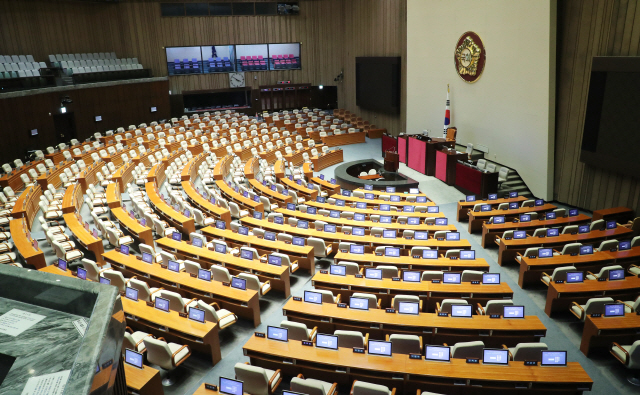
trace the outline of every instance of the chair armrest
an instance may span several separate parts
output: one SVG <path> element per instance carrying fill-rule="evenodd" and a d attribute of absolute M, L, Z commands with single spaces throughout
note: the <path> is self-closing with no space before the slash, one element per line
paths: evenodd
<path fill-rule="evenodd" d="M 220 308 L 220 307 L 217 302 L 213 302 L 209 304 L 211 305 L 209 306 L 212 306 L 216 311 L 221 309 Z"/>
<path fill-rule="evenodd" d="M 273 393 L 273 389 L 274 391 L 279 385 L 282 380 L 282 376 L 281 371 L 280 369 L 277 369 L 269 380 L 268 385 L 269 393 Z M 278 381 L 275 386 L 272 386 L 273 381 L 278 375 L 279 377 Z"/>
<path fill-rule="evenodd" d="M 179 366 L 182 362 L 186 360 L 189 355 L 190 357 L 191 351 L 188 345 L 184 345 L 181 347 L 172 354 L 171 359 L 172 365 L 175 367 Z M 181 351 L 185 348 L 187 348 L 188 352 L 187 356 L 183 358 L 182 358 L 180 362 L 176 364 L 175 360 L 175 356 Z"/>
<path fill-rule="evenodd" d="M 598 277 L 599 279 L 599 276 L 595 274 L 590 271 L 587 271 L 587 274 L 590 275 L 591 275 L 597 279 Z"/>
<path fill-rule="evenodd" d="M 622 363 L 626 366 L 628 361 L 629 361 L 629 353 L 616 342 L 613 342 L 612 344 L 612 348 L 615 347 L 619 348 L 625 355 L 625 359 L 624 361 L 619 358 L 619 356 L 618 356 L 610 350 L 611 354 Z"/>
<path fill-rule="evenodd" d="M 358 380 L 354 380 L 352 386 L 351 390 L 350 391 L 350 395 L 353 395 L 353 391 L 355 384 L 357 381 Z"/>
<path fill-rule="evenodd" d="M 217 317 L 219 318 L 219 321 L 229 316 L 234 316 L 236 315 L 232 312 L 228 312 L 230 313 L 223 315 L 225 316 L 221 316 Z"/>
<path fill-rule="evenodd" d="M 543 272 L 540 278 L 542 282 L 548 286 L 550 284 L 546 282 L 545 283 L 544 278 L 545 276 L 551 278 L 549 279 L 553 278 L 548 274 L 545 272 Z"/>
<path fill-rule="evenodd" d="M 391 392 L 391 395 L 395 395 L 396 391 L 396 388 L 394 387 Z"/>
<path fill-rule="evenodd" d="M 498 245 L 499 247 L 500 243 L 501 237 L 497 237 L 494 239 L 494 243 Z"/>
<path fill-rule="evenodd" d="M 509 350 L 508 352 L 510 360 L 513 360 L 513 356 L 511 352 Z M 502 344 L 502 348 L 506 350 L 508 350 L 508 347 L 504 344 Z"/>
<path fill-rule="evenodd" d="M 385 341 L 389 341 L 389 339 L 390 335 L 388 334 L 386 334 L 385 337 Z"/>
<path fill-rule="evenodd" d="M 142 339 L 138 342 L 136 344 L 136 350 L 137 348 L 140 344 L 144 342 L 144 338 Z M 148 335 L 144 337 L 146 338 L 147 337 L 153 337 L 151 338 L 155 337 L 151 334 L 146 334 Z"/>
<path fill-rule="evenodd" d="M 632 267 L 635 268 L 640 269 L 640 267 L 636 265 L 632 264 L 631 264 L 628 269 L 628 271 L 631 275 L 632 274 L 634 273 L 631 273 L 631 269 Z"/>
<path fill-rule="evenodd" d="M 523 255 L 519 252 L 517 252 L 517 256 L 522 257 Z"/>
<path fill-rule="evenodd" d="M 479 302 L 478 304 L 477 302 L 478 310 L 479 311 L 483 312 L 482 313 L 483 316 L 485 314 L 485 310 L 484 309 Z"/>
<path fill-rule="evenodd" d="M 436 314 L 439 313 L 440 309 L 440 302 L 436 302 Z"/>
<path fill-rule="evenodd" d="M 368 342 L 369 338 L 369 333 L 366 333 L 365 336 L 364 344 L 364 348 L 367 349 Z"/>
<path fill-rule="evenodd" d="M 378 309 L 382 308 L 381 307 L 381 299 L 378 299 L 377 304 Z"/>
<path fill-rule="evenodd" d="M 632 311 L 633 311 L 633 307 L 626 303 L 620 300 L 616 300 L 617 303 L 621 303 L 625 305 L 627 307 Z"/>
<path fill-rule="evenodd" d="M 188 307 L 191 303 L 195 301 L 197 302 L 199 300 L 196 298 L 192 298 L 192 299 L 188 301 L 185 305 L 185 307 Z"/>
<path fill-rule="evenodd" d="M 127 330 L 130 334 L 134 332 L 133 331 L 129 326 L 126 326 L 125 329 L 126 332 Z"/>
<path fill-rule="evenodd" d="M 331 387 L 327 393 L 327 395 L 335 395 L 337 392 L 337 383 L 333 383 Z M 301 373 L 299 376 L 302 375 Z"/>
<path fill-rule="evenodd" d="M 338 294 L 336 297 L 336 304 L 341 302 L 341 294 Z"/>
<path fill-rule="evenodd" d="M 300 373 L 295 377 L 302 379 L 304 379 L 304 377 L 302 373 Z"/>
<path fill-rule="evenodd" d="M 317 333 L 317 329 L 318 329 L 316 325 L 312 330 L 309 336 L 309 338 L 310 340 L 314 338 L 314 337 Z"/>
<path fill-rule="evenodd" d="M 570 311 L 580 319 L 582 319 L 582 317 L 585 313 L 584 309 L 576 302 L 571 302 L 572 306 L 577 306 L 581 311 L 581 315 L 579 317 L 572 311 L 574 310 L 570 308 Z"/>

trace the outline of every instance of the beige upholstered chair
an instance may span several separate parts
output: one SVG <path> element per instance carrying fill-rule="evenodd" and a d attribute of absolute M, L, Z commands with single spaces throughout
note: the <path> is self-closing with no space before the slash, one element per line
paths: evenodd
<path fill-rule="evenodd" d="M 247 364 L 237 363 L 234 367 L 236 379 L 243 382 L 243 391 L 252 395 L 272 395 L 282 380 L 280 371 L 279 369 L 275 371 Z"/>

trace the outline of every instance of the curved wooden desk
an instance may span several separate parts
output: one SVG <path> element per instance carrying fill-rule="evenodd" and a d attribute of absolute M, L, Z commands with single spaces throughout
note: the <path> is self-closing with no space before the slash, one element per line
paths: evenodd
<path fill-rule="evenodd" d="M 468 240 L 451 241 L 430 239 L 428 240 L 422 240 L 398 238 L 393 239 L 389 238 L 375 237 L 368 235 L 363 236 L 347 235 L 343 233 L 332 233 L 310 229 L 302 229 L 284 224 L 280 225 L 266 220 L 258 220 L 252 217 L 241 217 L 241 223 L 251 228 L 256 227 L 270 230 L 279 233 L 285 233 L 303 237 L 314 237 L 322 239 L 327 243 L 333 243 L 333 251 L 337 251 L 339 241 L 350 242 L 366 246 L 394 246 L 402 248 L 411 248 L 417 246 L 436 248 L 439 250 L 455 249 L 470 249 L 471 246 Z"/>
<path fill-rule="evenodd" d="M 264 212 L 263 204 L 259 202 L 256 202 L 249 198 L 245 197 L 238 193 L 222 180 L 217 180 L 216 185 L 221 193 L 222 195 L 226 196 L 229 201 L 234 202 L 238 204 L 240 208 L 244 208 L 253 211 L 257 211 Z"/>
<path fill-rule="evenodd" d="M 482 224 L 494 216 L 505 216 L 505 221 L 510 221 L 515 218 L 519 218 L 519 215 L 531 212 L 536 212 L 540 215 L 546 212 L 551 211 L 558 208 L 554 205 L 547 203 L 541 206 L 527 207 L 519 207 L 518 209 L 508 210 L 494 210 L 487 212 L 478 212 L 468 211 L 469 221 L 469 233 L 475 233 L 482 230 Z"/>
<path fill-rule="evenodd" d="M 580 348 L 584 355 L 589 356 L 589 353 L 594 349 L 609 347 L 613 341 L 622 344 L 631 344 L 640 339 L 640 316 L 635 313 L 628 313 L 623 317 L 587 317 L 585 320 L 582 338 Z"/>
<path fill-rule="evenodd" d="M 482 225 L 482 246 L 485 248 L 494 244 L 497 237 L 501 237 L 506 230 L 522 230 L 529 231 L 537 228 L 550 227 L 563 227 L 569 225 L 575 225 L 589 222 L 591 218 L 583 214 L 579 214 L 578 216 L 570 217 L 561 217 L 554 220 L 539 219 L 528 222 L 506 222 L 503 224 L 490 224 L 485 221 Z"/>
<path fill-rule="evenodd" d="M 342 148 L 336 150 L 332 150 L 325 154 L 321 154 L 318 156 L 314 156 L 310 158 L 313 165 L 315 171 L 319 171 L 336 164 L 340 163 L 344 161 L 343 152 Z"/>
<path fill-rule="evenodd" d="M 191 245 L 186 242 L 179 242 L 169 238 L 163 238 L 156 241 L 157 245 L 164 250 L 178 255 L 179 259 L 186 259 L 193 260 L 200 263 L 202 267 L 208 269 L 213 265 L 221 265 L 227 268 L 232 275 L 236 275 L 243 272 L 255 274 L 262 282 L 269 280 L 273 289 L 284 293 L 286 298 L 290 296 L 290 273 L 288 267 L 271 265 L 259 259 L 248 260 L 229 254 L 221 254 L 206 248 L 202 248 Z"/>
<path fill-rule="evenodd" d="M 39 204 L 40 200 L 40 196 L 42 196 L 42 190 L 40 186 L 35 184 L 25 190 L 19 195 L 11 212 L 11 217 L 16 218 L 26 218 L 28 228 L 31 229 L 33 222 L 35 219 L 36 215 L 40 210 Z"/>
<path fill-rule="evenodd" d="M 249 159 L 246 163 L 244 168 L 244 172 L 245 178 L 251 180 L 255 179 L 255 175 L 260 171 L 258 159 L 254 157 L 254 158 Z"/>
<path fill-rule="evenodd" d="M 183 181 L 181 184 L 188 198 L 193 205 L 208 215 L 225 222 L 227 227 L 230 225 L 231 219 L 230 211 L 212 203 L 206 199 L 195 190 L 191 181 Z"/>
<path fill-rule="evenodd" d="M 403 201 L 397 202 L 386 201 L 381 199 L 364 199 L 353 196 L 344 196 L 339 194 L 335 194 L 330 196 L 332 198 L 337 200 L 340 199 L 346 202 L 350 202 L 354 203 L 361 202 L 367 203 L 368 206 L 371 205 L 379 206 L 381 204 L 388 204 L 392 206 L 396 206 L 400 207 L 405 206 L 436 206 L 435 202 L 429 201 L 423 203 Z"/>
<path fill-rule="evenodd" d="M 393 210 L 387 211 L 380 211 L 378 207 L 363 209 L 356 208 L 355 204 L 353 203 L 343 206 L 339 206 L 327 203 L 320 203 L 316 201 L 304 201 L 306 205 L 315 207 L 319 209 L 342 211 L 347 211 L 355 213 L 361 213 L 370 217 L 372 215 L 384 215 L 396 217 L 401 216 L 425 218 L 445 218 L 445 215 L 441 212 L 435 213 L 421 212 L 417 211 L 411 212 L 397 211 Z"/>
<path fill-rule="evenodd" d="M 76 183 L 66 189 L 63 197 L 62 206 L 62 212 L 66 214 L 67 213 L 72 213 L 79 212 L 84 202 L 84 197 L 80 183 Z"/>
<path fill-rule="evenodd" d="M 47 189 L 47 185 L 50 184 L 57 188 L 61 186 L 62 182 L 59 176 L 64 173 L 64 169 L 71 168 L 71 166 L 76 162 L 72 160 L 65 163 L 61 166 L 57 164 L 54 169 L 47 168 L 49 174 L 42 174 L 37 178 L 37 182 L 43 190 Z"/>
<path fill-rule="evenodd" d="M 476 204 L 485 204 L 498 205 L 504 203 L 518 202 L 519 203 L 529 199 L 523 196 L 519 196 L 514 198 L 504 198 L 493 200 L 483 199 L 470 202 L 464 201 L 458 201 L 457 206 L 457 221 L 461 222 L 469 218 L 468 212 L 473 209 Z"/>
<path fill-rule="evenodd" d="M 506 240 L 502 238 L 495 239 L 499 246 L 498 257 L 498 264 L 517 262 L 516 257 L 518 253 L 524 254 L 527 248 L 541 247 L 553 248 L 563 246 L 570 243 L 595 243 L 614 238 L 623 237 L 630 237 L 634 233 L 631 229 L 619 226 L 615 229 L 607 230 L 594 230 L 588 233 L 580 234 L 564 234 L 554 237 L 531 237 L 529 236 L 525 239 L 516 239 Z"/>
<path fill-rule="evenodd" d="M 289 195 L 284 195 L 265 186 L 256 179 L 250 179 L 250 184 L 254 191 L 258 191 L 256 193 L 263 196 L 268 197 L 277 201 L 279 205 L 285 205 L 293 202 L 293 197 Z"/>
<path fill-rule="evenodd" d="M 382 308 L 391 307 L 391 300 L 396 295 L 416 295 L 423 301 L 423 312 L 435 312 L 436 303 L 448 298 L 464 299 L 474 306 L 478 303 L 484 306 L 487 301 L 494 299 L 513 299 L 513 292 L 507 283 L 493 284 L 473 284 L 469 283 L 453 284 L 422 282 L 418 283 L 399 281 L 394 281 L 390 279 L 375 280 L 364 278 L 357 278 L 351 275 L 341 276 L 320 273 L 316 273 L 311 280 L 314 288 L 330 290 L 334 295 L 341 294 L 344 302 L 355 292 L 362 292 L 376 294 L 376 297 L 382 300 Z"/>
<path fill-rule="evenodd" d="M 458 342 L 482 340 L 487 348 L 502 348 L 502 343 L 512 348 L 521 342 L 539 342 L 541 338 L 546 336 L 546 328 L 537 316 L 527 316 L 523 319 L 493 319 L 485 315 L 473 315 L 472 318 L 441 317 L 433 313 L 421 313 L 415 315 L 388 313 L 383 309 L 360 310 L 347 308 L 340 308 L 331 303 L 313 304 L 291 299 L 283 306 L 283 313 L 289 320 L 306 324 L 308 328 L 318 327 L 318 333 L 332 333 L 336 330 L 354 330 L 370 334 L 370 339 L 385 340 L 385 335 L 404 334 L 422 336 L 423 344 L 454 344 Z"/>
<path fill-rule="evenodd" d="M 230 230 L 221 230 L 211 226 L 201 229 L 203 235 L 207 236 L 207 240 L 216 239 L 220 239 L 225 241 L 232 247 L 238 248 L 245 246 L 256 248 L 260 254 L 268 254 L 272 252 L 277 252 L 289 256 L 291 262 L 298 261 L 299 267 L 308 270 L 312 276 L 315 272 L 315 266 L 314 249 L 310 246 L 297 246 L 280 241 L 269 241 L 253 235 L 244 236 Z"/>
<path fill-rule="evenodd" d="M 186 272 L 173 272 L 163 268 L 158 263 L 148 264 L 132 255 L 124 255 L 114 250 L 103 254 L 105 260 L 111 264 L 113 269 L 120 271 L 127 277 L 136 276 L 147 282 L 150 287 L 162 287 L 167 290 L 179 293 L 184 297 L 200 299 L 207 303 L 215 302 L 219 304 L 221 308 L 229 310 L 239 316 L 253 321 L 254 326 L 258 326 L 260 322 L 259 294 L 252 290 L 241 290 L 225 286 L 220 282 L 213 281 L 209 282 L 192 277 Z"/>
<path fill-rule="evenodd" d="M 321 179 L 320 177 L 316 177 L 308 176 L 305 174 L 306 175 L 310 182 L 320 186 L 322 190 L 327 192 L 329 194 L 339 194 L 340 192 L 340 186 L 337 184 L 332 184 L 330 181 Z"/>
<path fill-rule="evenodd" d="M 26 219 L 24 218 L 10 220 L 9 227 L 12 240 L 20 256 L 22 256 L 27 265 L 33 266 L 37 269 L 40 269 L 47 266 L 46 265 L 44 254 L 40 249 L 35 248 L 28 229 Z"/>
<path fill-rule="evenodd" d="M 28 164 L 25 163 L 21 168 L 17 170 L 13 168 L 10 175 L 4 173 L 0 178 L 0 187 L 3 188 L 7 186 L 11 187 L 14 192 L 18 191 L 24 187 L 24 183 L 20 177 L 21 174 L 28 174 L 28 170 L 33 169 L 37 171 L 36 166 L 42 162 L 44 165 L 44 161 L 35 161 Z"/>
<path fill-rule="evenodd" d="M 512 362 L 507 366 L 476 364 L 467 364 L 464 359 L 453 359 L 448 363 L 409 359 L 409 355 L 395 354 L 391 357 L 354 353 L 351 348 L 341 348 L 334 350 L 305 346 L 296 341 L 282 342 L 252 336 L 243 347 L 244 355 L 250 358 L 251 365 L 272 369 L 281 369 L 283 374 L 294 376 L 301 372 L 308 378 L 327 380 L 327 374 L 331 374 L 331 381 L 347 385 L 354 380 L 360 380 L 377 383 L 396 388 L 399 393 L 416 393 L 417 389 L 464 395 L 487 395 L 491 394 L 510 395 L 520 392 L 519 388 L 527 388 L 526 393 L 533 395 L 547 395 L 549 391 L 559 395 L 579 394 L 592 388 L 593 382 L 578 362 L 568 362 L 567 367 L 552 367 L 526 366 L 522 363 Z"/>
<path fill-rule="evenodd" d="M 118 180 L 116 182 L 108 184 L 106 188 L 105 196 L 107 201 L 107 206 L 112 209 L 117 207 L 121 207 L 122 205 L 121 197 L 120 193 L 121 193 Z"/>
<path fill-rule="evenodd" d="M 81 185 L 83 193 L 88 189 L 90 184 L 95 184 L 97 180 L 96 173 L 101 172 L 101 168 L 106 164 L 101 161 L 100 162 L 94 163 L 90 165 L 87 164 L 87 168 L 85 170 L 81 171 L 80 175 L 75 180 Z"/>
<path fill-rule="evenodd" d="M 414 197 L 423 196 L 427 198 L 427 200 L 432 202 L 433 200 L 429 198 L 426 194 L 423 193 L 413 194 L 401 192 L 395 192 L 393 193 L 382 190 L 375 190 L 377 189 L 370 190 L 366 190 L 363 188 L 358 188 L 353 191 L 365 193 L 371 193 L 377 196 L 383 195 L 394 196 L 398 196 L 402 199 L 400 200 L 405 202 L 407 197 Z"/>
<path fill-rule="evenodd" d="M 95 238 L 91 232 L 85 228 L 85 226 L 77 216 L 77 213 L 63 214 L 63 218 L 67 227 L 69 228 L 80 245 L 94 254 L 96 263 L 100 266 L 104 266 L 104 260 L 102 256 L 104 249 L 102 238 Z"/>
<path fill-rule="evenodd" d="M 139 242 L 151 246 L 155 245 L 151 228 L 140 224 L 137 220 L 133 219 L 122 207 L 115 207 L 110 210 L 112 214 L 120 224 L 121 230 L 124 230 L 135 239 Z"/>
<path fill-rule="evenodd" d="M 161 217 L 171 225 L 183 233 L 183 236 L 195 231 L 195 226 L 194 219 L 185 217 L 183 214 L 176 211 L 161 199 L 156 188 L 155 182 L 147 182 L 145 185 L 145 189 L 151 205 L 155 208 Z"/>
<path fill-rule="evenodd" d="M 321 137 L 322 142 L 328 146 L 331 147 L 346 145 L 364 143 L 366 142 L 366 133 L 362 132 L 358 132 L 354 133 L 345 133 L 338 135 L 330 135 L 332 136 Z"/>
<path fill-rule="evenodd" d="M 348 252 L 339 251 L 334 257 L 334 261 L 338 264 L 342 261 L 346 261 L 358 263 L 362 267 L 369 267 L 381 265 L 392 265 L 397 267 L 401 270 L 415 270 L 419 271 L 432 270 L 452 271 L 475 270 L 489 272 L 490 266 L 485 259 L 465 260 L 445 258 L 441 256 L 437 259 L 429 259 L 415 258 L 408 256 L 395 257 L 379 256 L 374 253 L 369 252 L 364 254 L 352 254 Z"/>
<path fill-rule="evenodd" d="M 311 189 L 306 187 L 302 185 L 299 185 L 295 182 L 287 178 L 282 177 L 278 180 L 284 185 L 284 187 L 290 190 L 296 191 L 296 192 L 299 197 L 304 197 L 306 201 L 310 199 L 312 200 L 317 198 L 318 192 L 316 189 Z"/>

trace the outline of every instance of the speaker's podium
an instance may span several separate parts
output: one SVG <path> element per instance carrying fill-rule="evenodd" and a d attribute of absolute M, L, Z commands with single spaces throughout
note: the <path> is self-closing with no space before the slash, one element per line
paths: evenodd
<path fill-rule="evenodd" d="M 116 287 L 8 265 L 0 265 L 0 394 L 46 394 L 50 395 L 105 394 L 127 394 L 123 364 L 120 359 L 122 343 L 126 324 L 120 296 Z"/>
<path fill-rule="evenodd" d="M 399 156 L 398 152 L 394 151 L 385 151 L 384 162 L 384 167 L 385 171 L 390 172 L 397 172 L 399 167 Z"/>

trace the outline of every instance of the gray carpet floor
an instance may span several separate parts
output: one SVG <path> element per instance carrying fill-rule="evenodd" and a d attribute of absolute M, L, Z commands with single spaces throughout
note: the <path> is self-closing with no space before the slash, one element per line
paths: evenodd
<path fill-rule="evenodd" d="M 502 267 L 497 264 L 497 249 L 483 249 L 480 245 L 481 238 L 479 234 L 470 235 L 467 230 L 467 223 L 455 222 L 457 201 L 464 198 L 464 194 L 433 177 L 428 177 L 401 165 L 399 172 L 420 182 L 420 189 L 439 205 L 441 210 L 457 228 L 463 238 L 469 240 L 478 258 L 485 258 L 491 267 L 491 272 L 500 272 L 502 281 L 507 282 L 514 292 L 514 303 L 525 306 L 526 315 L 537 315 L 547 328 L 547 337 L 540 340 L 548 344 L 550 349 L 567 350 L 569 361 L 578 361 L 594 381 L 592 394 L 639 394 L 640 390 L 626 382 L 627 370 L 607 352 L 595 354 L 588 359 L 578 350 L 582 333 L 582 325 L 570 314 L 556 316 L 549 318 L 544 312 L 546 290 L 543 286 L 531 289 L 523 290 L 517 285 L 518 268 L 515 264 Z M 234 365 L 238 362 L 247 362 L 248 358 L 243 356 L 242 346 L 255 331 L 265 332 L 268 325 L 278 325 L 283 320 L 282 307 L 287 300 L 277 292 L 270 292 L 260 300 L 260 305 L 262 324 L 256 328 L 248 320 L 242 320 L 219 333 L 223 360 L 212 368 L 209 357 L 194 354 L 175 371 L 176 382 L 173 386 L 163 388 L 166 395 L 192 394 L 201 383 L 205 382 L 217 384 L 220 376 L 234 378 Z M 345 162 L 371 158 L 382 162 L 381 140 L 368 140 L 365 144 L 343 146 Z M 300 270 L 291 276 L 291 295 L 302 295 L 304 290 L 312 290 L 310 274 Z M 41 244 L 49 265 L 56 259 L 54 253 L 43 240 Z M 84 205 L 80 215 L 93 227 L 93 223 L 87 205 Z M 45 238 L 37 220 L 31 232 L 35 238 Z M 329 259 L 316 260 L 316 268 L 327 268 L 333 261 Z M 334 175 L 335 165 L 319 172 L 330 178 Z M 290 377 L 285 377 L 277 392 L 288 388 Z M 130 204 L 126 193 L 122 195 L 128 208 Z M 349 388 L 339 388 L 339 393 L 349 393 Z M 105 251 L 113 248 L 105 242 Z M 559 367 L 558 375 L 562 373 Z"/>

